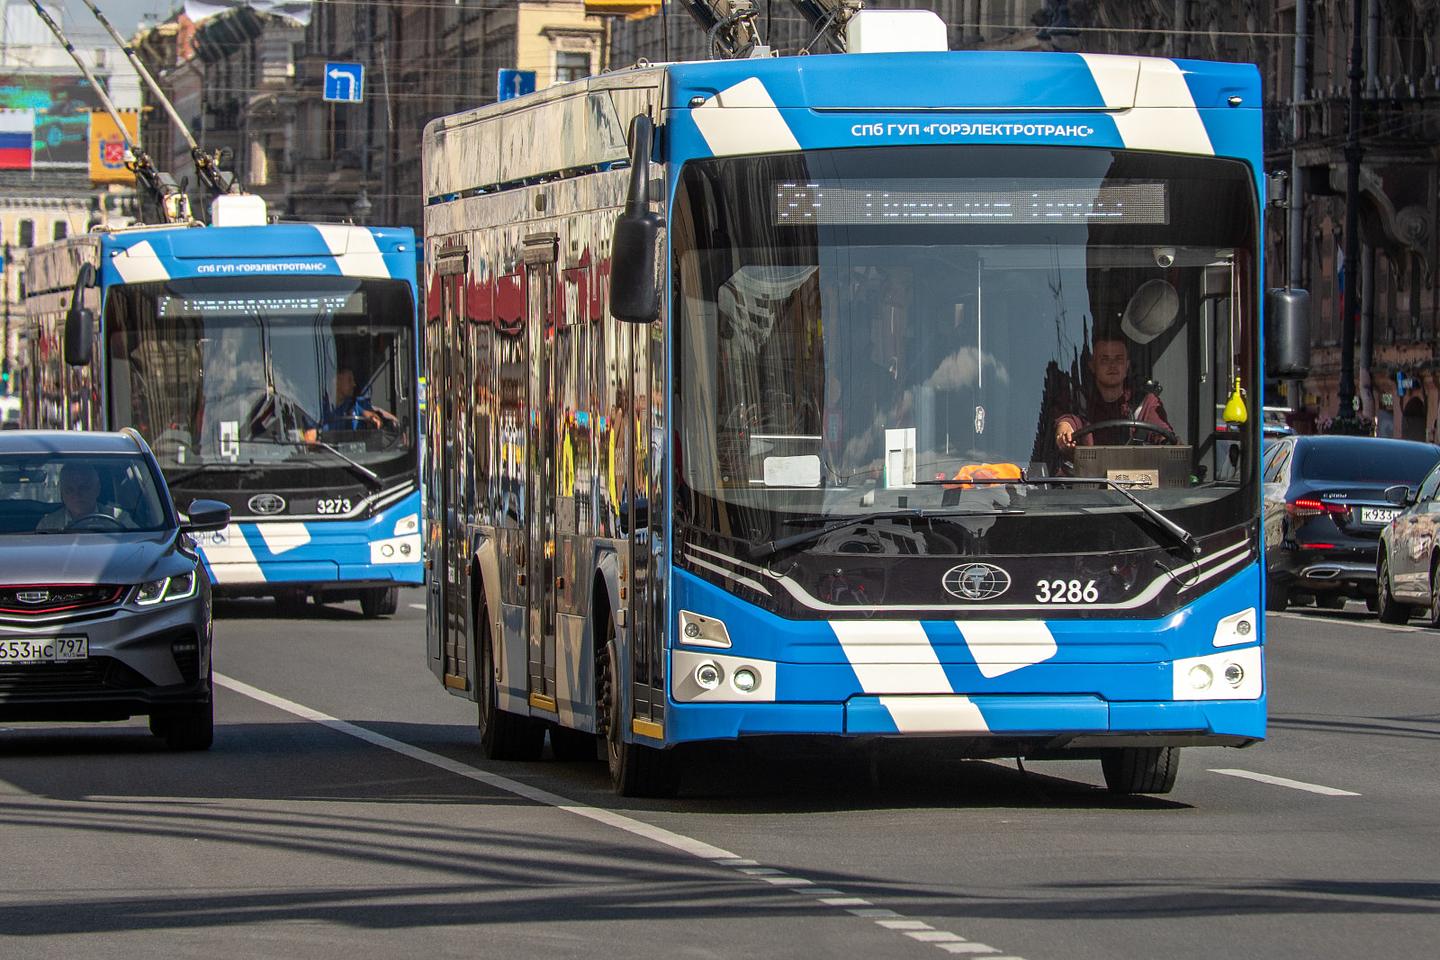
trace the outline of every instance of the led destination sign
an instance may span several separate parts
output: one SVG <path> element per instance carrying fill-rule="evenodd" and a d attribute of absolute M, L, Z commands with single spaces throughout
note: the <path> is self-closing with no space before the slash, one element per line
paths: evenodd
<path fill-rule="evenodd" d="M 884 222 L 966 222 L 992 224 L 1120 223 L 1140 225 L 1168 225 L 1168 197 L 1165 183 L 1129 181 L 1100 184 L 1088 180 L 944 180 L 864 181 L 782 181 L 774 183 L 776 225 L 814 224 L 837 225 Z"/>

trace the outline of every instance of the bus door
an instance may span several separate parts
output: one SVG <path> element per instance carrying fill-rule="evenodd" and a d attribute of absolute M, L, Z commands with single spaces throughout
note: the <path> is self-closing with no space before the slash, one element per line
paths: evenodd
<path fill-rule="evenodd" d="M 442 680 L 447 687 L 468 691 L 468 636 L 469 624 L 467 563 L 469 559 L 464 516 L 464 433 L 465 384 L 463 339 L 466 331 L 464 299 L 466 255 L 462 252 L 439 260 L 435 271 L 440 275 L 441 314 L 438 329 L 431 341 L 429 406 L 439 428 L 432 435 L 434 449 L 430 452 L 437 469 L 439 503 L 434 506 L 439 528 L 438 557 L 433 557 L 427 608 L 437 635 L 442 637 Z"/>
<path fill-rule="evenodd" d="M 628 428 L 632 438 L 628 483 L 630 494 L 625 505 L 630 552 L 631 587 L 629 652 L 631 661 L 633 728 L 636 733 L 658 737 L 663 733 L 665 695 L 662 639 L 663 597 L 656 578 L 658 554 L 663 528 L 663 490 L 660 478 L 663 432 L 659 427 L 663 413 L 658 385 L 663 377 L 663 355 L 659 347 L 660 325 L 631 325 L 632 399 Z"/>
<path fill-rule="evenodd" d="M 526 476 L 527 512 L 529 704 L 540 709 L 556 712 L 556 537 L 554 512 L 557 472 L 555 361 L 558 316 L 555 272 L 558 238 L 553 232 L 526 236 L 523 253 L 526 266 L 527 329 L 530 349 L 530 414 L 526 428 L 529 436 Z"/>

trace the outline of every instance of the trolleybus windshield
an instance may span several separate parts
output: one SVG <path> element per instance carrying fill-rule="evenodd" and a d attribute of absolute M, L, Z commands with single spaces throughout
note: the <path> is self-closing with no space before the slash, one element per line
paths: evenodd
<path fill-rule="evenodd" d="M 296 472 L 296 483 L 314 484 L 320 472 L 335 474 L 338 483 L 353 484 L 359 472 L 380 478 L 413 472 L 415 460 L 413 306 L 404 282 L 333 277 L 264 277 L 173 280 L 116 287 L 109 292 L 106 307 L 112 409 L 146 436 L 168 473 L 198 479 L 262 467 Z"/>
<path fill-rule="evenodd" d="M 1246 522 L 1253 512 L 1259 402 L 1255 354 L 1257 202 L 1252 172 L 1236 161 L 1077 148 L 918 145 L 692 161 L 683 169 L 672 217 L 677 343 L 677 510 L 697 526 L 762 545 L 793 534 L 812 519 L 934 508 L 935 522 L 988 530 L 986 552 L 1047 553 L 1102 543 L 1114 549 L 1154 547 L 1153 531 L 1133 521 L 1134 506 L 1101 485 L 935 483 L 967 477 L 1100 477 L 1116 481 L 1199 537 Z M 1244 426 L 1226 423 L 1222 411 L 1236 391 L 1255 416 Z"/>

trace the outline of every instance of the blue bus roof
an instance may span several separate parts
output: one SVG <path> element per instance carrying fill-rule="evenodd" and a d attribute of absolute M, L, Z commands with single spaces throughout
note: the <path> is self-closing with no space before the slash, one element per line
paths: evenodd
<path fill-rule="evenodd" d="M 254 275 L 331 275 L 403 280 L 416 284 L 416 240 L 413 230 L 403 227 L 371 227 L 331 224 L 274 224 L 242 227 L 181 227 L 122 231 L 101 235 L 102 282 L 107 285 L 179 278 Z"/>

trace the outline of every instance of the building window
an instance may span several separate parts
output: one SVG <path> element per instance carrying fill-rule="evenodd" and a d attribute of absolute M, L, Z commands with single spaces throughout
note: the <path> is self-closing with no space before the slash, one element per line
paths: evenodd
<path fill-rule="evenodd" d="M 27 219 L 23 219 L 19 221 L 18 230 L 18 245 L 24 248 L 29 248 L 34 245 L 35 237 L 35 225 L 33 220 Z"/>
<path fill-rule="evenodd" d="M 57 241 L 65 239 L 68 235 L 68 222 L 64 220 L 58 220 L 53 223 L 52 235 L 52 239 Z"/>
<path fill-rule="evenodd" d="M 562 52 L 556 53 L 555 82 L 562 83 L 573 81 L 589 76 L 591 72 L 591 58 L 589 53 L 583 52 Z"/>

